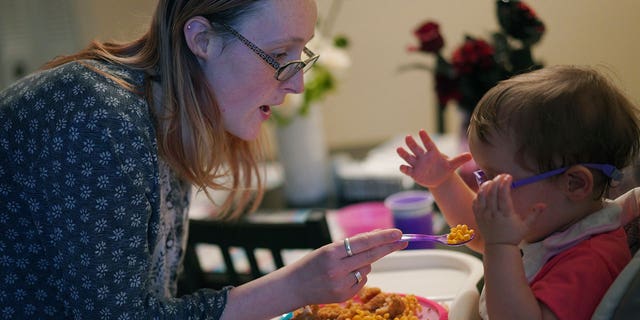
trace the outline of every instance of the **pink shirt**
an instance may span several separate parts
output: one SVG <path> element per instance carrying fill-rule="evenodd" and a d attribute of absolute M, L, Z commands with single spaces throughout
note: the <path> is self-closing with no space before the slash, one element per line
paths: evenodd
<path fill-rule="evenodd" d="M 631 255 L 627 245 L 626 235 L 622 227 L 612 231 L 596 235 L 558 254 L 549 260 L 540 270 L 530 284 L 536 298 L 552 310 L 559 319 L 589 319 L 600 302 L 603 296 L 616 277 L 630 260 Z"/>

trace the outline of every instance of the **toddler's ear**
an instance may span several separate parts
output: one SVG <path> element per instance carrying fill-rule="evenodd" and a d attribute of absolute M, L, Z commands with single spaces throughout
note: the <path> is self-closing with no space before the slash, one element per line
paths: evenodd
<path fill-rule="evenodd" d="M 582 165 L 574 165 L 565 172 L 563 182 L 565 194 L 572 200 L 580 200 L 592 197 L 594 185 L 594 179 L 590 170 Z"/>

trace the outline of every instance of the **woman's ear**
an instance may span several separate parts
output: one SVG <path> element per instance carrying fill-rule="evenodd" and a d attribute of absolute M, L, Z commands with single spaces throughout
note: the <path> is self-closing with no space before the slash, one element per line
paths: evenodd
<path fill-rule="evenodd" d="M 210 38 L 208 34 L 211 30 L 210 22 L 202 16 L 191 17 L 185 24 L 183 31 L 187 45 L 193 54 L 200 59 L 206 59 L 210 56 L 208 55 L 210 49 L 209 45 Z"/>
<path fill-rule="evenodd" d="M 591 198 L 594 190 L 594 179 L 593 175 L 589 169 L 581 165 L 573 165 L 562 175 L 566 178 L 562 179 L 564 188 L 563 189 L 566 195 L 573 200 L 580 200 L 586 198 Z"/>

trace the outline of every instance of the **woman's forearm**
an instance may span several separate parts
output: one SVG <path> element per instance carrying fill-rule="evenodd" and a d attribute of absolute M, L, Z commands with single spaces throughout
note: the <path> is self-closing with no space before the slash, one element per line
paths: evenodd
<path fill-rule="evenodd" d="M 288 270 L 279 269 L 255 280 L 232 289 L 229 292 L 225 309 L 222 319 L 270 319 L 295 309 L 299 306 L 308 304 L 302 300 L 302 296 L 297 294 L 296 290 L 300 285 L 292 278 L 288 278 L 284 275 Z"/>

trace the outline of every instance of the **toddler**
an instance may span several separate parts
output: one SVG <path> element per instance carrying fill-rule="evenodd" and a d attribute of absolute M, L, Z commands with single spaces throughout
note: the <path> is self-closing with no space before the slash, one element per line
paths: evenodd
<path fill-rule="evenodd" d="M 623 178 L 620 169 L 629 166 L 637 156 L 640 148 L 640 134 L 638 110 L 609 80 L 592 68 L 572 66 L 554 66 L 523 74 L 501 82 L 485 94 L 473 112 L 468 130 L 469 152 L 450 158 L 441 153 L 424 130 L 419 133 L 422 146 L 411 135 L 406 138 L 407 149 L 401 147 L 396 151 L 408 164 L 400 166 L 401 171 L 432 192 L 449 225 L 466 224 L 478 230 L 476 238 L 467 245 L 482 254 L 485 272 L 485 288 L 482 292 L 480 314 L 485 319 L 518 319 L 526 316 L 535 319 L 589 319 L 606 291 L 631 257 L 622 225 L 637 214 L 638 192 L 633 189 L 612 202 L 603 196 Z M 477 193 L 470 189 L 454 171 L 473 157 L 480 170 L 474 173 L 480 187 Z"/>

